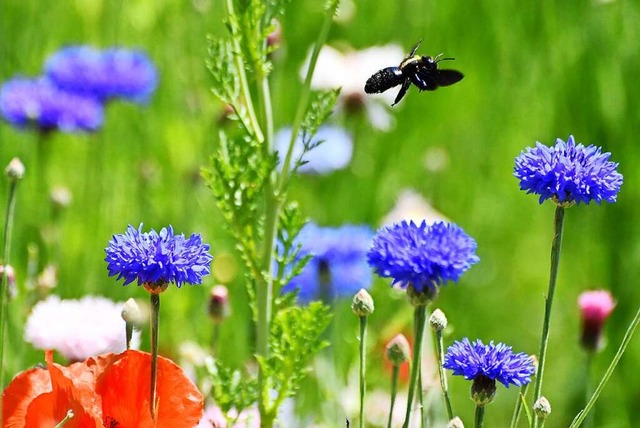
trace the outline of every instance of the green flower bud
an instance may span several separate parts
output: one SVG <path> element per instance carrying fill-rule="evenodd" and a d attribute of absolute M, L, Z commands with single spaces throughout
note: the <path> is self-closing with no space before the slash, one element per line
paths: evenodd
<path fill-rule="evenodd" d="M 448 422 L 446 428 L 464 428 L 464 425 L 462 421 L 459 417 L 456 416 Z"/>
<path fill-rule="evenodd" d="M 543 395 L 533 404 L 533 409 L 535 413 L 539 418 L 544 419 L 551 413 L 551 407 L 549 402 Z"/>
<path fill-rule="evenodd" d="M 496 384 L 495 380 L 494 380 L 482 375 L 478 375 L 473 381 L 471 389 L 471 398 L 477 406 L 481 407 L 489 404 L 494 401 L 496 390 Z"/>
<path fill-rule="evenodd" d="M 11 160 L 5 169 L 5 173 L 8 178 L 12 181 L 16 181 L 22 179 L 25 173 L 25 169 L 24 165 L 20 160 L 20 159 L 16 157 Z"/>
<path fill-rule="evenodd" d="M 351 307 L 353 311 L 357 316 L 361 317 L 371 315 L 374 311 L 374 302 L 371 296 L 365 289 L 362 289 L 354 296 Z"/>
<path fill-rule="evenodd" d="M 399 365 L 409 360 L 411 356 L 410 346 L 406 337 L 402 334 L 398 334 L 389 341 L 386 347 L 386 355 L 389 361 L 394 365 Z"/>
<path fill-rule="evenodd" d="M 434 331 L 439 332 L 443 330 L 447 327 L 447 319 L 444 313 L 440 309 L 436 309 L 429 318 L 429 325 Z"/>

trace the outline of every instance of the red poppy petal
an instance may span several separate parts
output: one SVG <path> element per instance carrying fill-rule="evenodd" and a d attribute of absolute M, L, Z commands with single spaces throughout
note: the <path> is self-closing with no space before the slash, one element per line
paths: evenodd
<path fill-rule="evenodd" d="M 43 368 L 33 368 L 22 372 L 15 376 L 15 377 L 3 392 L 3 422 L 2 426 L 6 428 L 24 428 L 28 406 L 38 395 L 52 391 L 49 372 Z"/>
<path fill-rule="evenodd" d="M 102 396 L 104 423 L 116 422 L 121 426 L 154 427 L 149 405 L 151 354 L 139 351 L 129 350 L 121 354 L 119 359 L 112 364 L 98 379 L 96 385 L 96 392 Z M 158 356 L 157 391 L 157 428 L 190 428 L 196 426 L 202 415 L 203 409 L 203 397 L 195 386 L 184 374 L 181 368 L 168 359 Z"/>

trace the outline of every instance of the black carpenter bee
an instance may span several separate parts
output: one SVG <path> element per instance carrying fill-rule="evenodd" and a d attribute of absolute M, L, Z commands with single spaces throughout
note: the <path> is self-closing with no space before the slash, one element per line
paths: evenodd
<path fill-rule="evenodd" d="M 442 58 L 442 53 L 433 58 L 429 56 L 414 55 L 422 40 L 420 40 L 405 59 L 402 61 L 398 67 L 388 67 L 378 71 L 369 78 L 365 85 L 365 92 L 369 94 L 376 93 L 382 93 L 389 89 L 398 85 L 402 85 L 392 105 L 397 105 L 405 95 L 408 89 L 412 83 L 422 91 L 432 91 L 436 89 L 440 86 L 448 86 L 460 81 L 464 77 L 462 73 L 456 70 L 448 69 L 438 69 L 437 65 L 440 61 L 451 60 L 455 58 Z"/>

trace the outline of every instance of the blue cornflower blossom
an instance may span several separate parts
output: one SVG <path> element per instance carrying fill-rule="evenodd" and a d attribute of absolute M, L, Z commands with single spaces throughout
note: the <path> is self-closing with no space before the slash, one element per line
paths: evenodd
<path fill-rule="evenodd" d="M 531 382 L 531 376 L 534 375 L 535 369 L 531 356 L 524 353 L 514 353 L 511 347 L 501 343 L 496 344 L 492 341 L 486 346 L 478 339 L 472 344 L 467 337 L 461 341 L 457 341 L 449 347 L 444 358 L 443 367 L 453 371 L 453 375 L 460 375 L 469 380 L 474 380 L 481 377 L 499 381 L 508 388 L 510 384 L 521 386 Z"/>
<path fill-rule="evenodd" d="M 315 224 L 307 224 L 300 232 L 296 240 L 302 246 L 298 258 L 308 255 L 312 257 L 299 275 L 295 277 L 282 288 L 282 292 L 288 292 L 299 289 L 298 300 L 304 304 L 316 299 L 333 299 L 339 297 L 351 297 L 362 288 L 368 289 L 372 282 L 372 274 L 366 262 L 366 252 L 371 244 L 373 232 L 368 226 L 346 225 L 338 228 L 320 227 Z"/>
<path fill-rule="evenodd" d="M 31 78 L 17 77 L 5 82 L 0 88 L 0 113 L 6 121 L 17 127 L 23 128 L 31 125 L 42 131 L 48 131 L 59 130 L 63 132 L 95 131 L 103 124 L 103 105 L 96 99 L 67 92 L 58 88 L 45 78 Z"/>
<path fill-rule="evenodd" d="M 303 165 L 299 167 L 298 172 L 312 174 L 327 174 L 333 171 L 343 169 L 347 167 L 351 161 L 353 150 L 353 140 L 350 134 L 342 128 L 334 126 L 322 126 L 312 139 L 310 144 L 312 148 L 302 156 Z M 274 144 L 275 148 L 278 153 L 281 167 L 286 155 L 291 136 L 291 128 L 284 128 L 276 133 L 274 140 Z M 299 160 L 304 150 L 304 146 L 301 136 L 295 140 L 292 156 L 291 167 L 293 168 L 297 160 Z"/>
<path fill-rule="evenodd" d="M 137 229 L 129 225 L 125 234 L 114 235 L 105 251 L 108 265 L 109 276 L 118 275 L 117 279 L 125 278 L 124 286 L 136 280 L 138 284 L 153 287 L 165 287 L 173 281 L 179 288 L 183 283 L 198 284 L 202 283 L 202 277 L 210 273 L 210 264 L 213 258 L 208 252 L 210 246 L 202 243 L 200 234 L 192 234 L 187 240 L 184 234 L 174 235 L 172 227 L 162 228 L 158 234 L 153 228 L 150 232 L 142 232 L 142 225 Z"/>
<path fill-rule="evenodd" d="M 583 202 L 588 205 L 592 200 L 599 204 L 603 201 L 615 202 L 624 178 L 616 169 L 618 164 L 608 160 L 611 154 L 601 152 L 601 148 L 591 145 L 586 147 L 582 144 L 576 144 L 573 136 L 569 136 L 567 143 L 558 138 L 554 147 L 548 147 L 536 141 L 536 148 L 528 148 L 515 159 L 514 175 L 520 180 L 520 188 L 528 193 L 534 193 L 540 195 L 539 202 L 552 198 L 556 203 L 567 206 L 576 203 Z"/>
<path fill-rule="evenodd" d="M 47 60 L 45 67 L 46 75 L 58 86 L 68 91 L 84 94 L 103 100 L 107 100 L 118 97 L 141 103 L 147 102 L 157 87 L 158 77 L 156 68 L 147 55 L 140 51 L 118 48 L 113 48 L 102 51 L 89 46 L 69 46 L 58 51 Z"/>
<path fill-rule="evenodd" d="M 480 260 L 475 253 L 477 246 L 475 240 L 468 235 L 457 225 L 440 221 L 429 226 L 424 220 L 419 226 L 413 222 L 403 221 L 383 228 L 379 230 L 367 255 L 368 264 L 374 268 L 379 276 L 392 278 L 394 284 L 398 284 L 404 288 L 410 285 L 419 293 L 426 291 L 434 292 L 438 286 L 450 281 L 457 281 L 461 275 Z"/>

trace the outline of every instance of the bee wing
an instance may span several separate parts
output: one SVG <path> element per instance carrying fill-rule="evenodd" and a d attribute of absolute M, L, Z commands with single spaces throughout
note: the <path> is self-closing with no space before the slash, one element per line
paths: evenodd
<path fill-rule="evenodd" d="M 445 69 L 443 70 L 438 70 L 434 74 L 434 78 L 437 83 L 437 85 L 442 86 L 448 86 L 458 82 L 463 79 L 464 75 L 460 72 L 456 70 Z"/>
<path fill-rule="evenodd" d="M 381 70 L 372 75 L 367 81 L 364 89 L 367 94 L 380 93 L 403 83 L 405 79 L 399 67 L 388 67 Z"/>
<path fill-rule="evenodd" d="M 432 91 L 438 88 L 438 83 L 436 79 L 436 75 L 433 70 L 422 69 L 417 71 L 417 72 L 410 76 L 411 82 L 415 85 L 422 91 Z"/>

